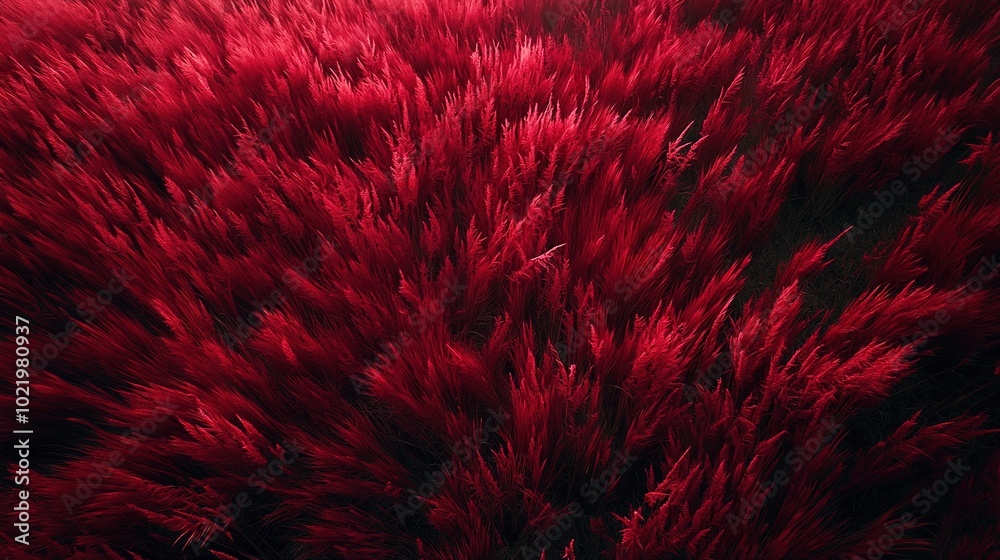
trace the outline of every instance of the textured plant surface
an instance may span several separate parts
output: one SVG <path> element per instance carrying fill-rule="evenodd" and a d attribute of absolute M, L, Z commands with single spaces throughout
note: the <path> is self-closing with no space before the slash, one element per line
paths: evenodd
<path fill-rule="evenodd" d="M 635 2 L 505 0 L 420 2 L 320 0 L 6 1 L 0 16 L 0 274 L 5 326 L 18 314 L 32 321 L 31 545 L 16 544 L 8 520 L 1 543 L 10 558 L 681 559 L 1000 558 L 1000 274 L 995 270 L 1000 252 L 1000 4 L 994 1 L 643 0 Z M 13 373 L 0 380 L 5 411 L 14 410 Z M 4 517 L 11 517 L 13 465 L 4 479 Z M 14 360 L 13 326 L 5 327 L 0 354 Z M 4 429 L 3 445 L 10 457 L 16 438 Z"/>

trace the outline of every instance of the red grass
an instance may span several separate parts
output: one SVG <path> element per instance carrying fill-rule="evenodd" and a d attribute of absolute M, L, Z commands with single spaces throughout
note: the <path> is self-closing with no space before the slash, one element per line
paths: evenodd
<path fill-rule="evenodd" d="M 427 558 L 801 559 L 882 558 L 1000 558 L 1000 472 L 998 394 L 1000 199 L 999 11 L 988 2 L 932 0 L 899 12 L 895 3 L 753 0 L 369 3 L 313 1 L 45 2 L 11 0 L 0 14 L 0 32 L 13 56 L 0 58 L 0 216 L 3 307 L 31 321 L 31 475 L 31 545 L 2 540 L 13 558 Z M 2 380 L 4 411 L 15 409 L 12 373 Z M 14 356 L 14 340 L 3 337 L 0 355 Z M 949 472 L 956 459 L 971 472 Z"/>

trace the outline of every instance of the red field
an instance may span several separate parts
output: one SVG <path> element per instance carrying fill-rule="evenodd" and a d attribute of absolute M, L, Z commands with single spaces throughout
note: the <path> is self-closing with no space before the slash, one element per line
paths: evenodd
<path fill-rule="evenodd" d="M 1 546 L 7 558 L 140 559 L 818 559 L 999 559 L 1000 528 L 1000 1 L 643 0 L 635 2 L 502 0 L 418 2 L 316 0 L 8 1 L 0 12 L 0 354 L 8 365 L 0 377 L 5 459 Z"/>

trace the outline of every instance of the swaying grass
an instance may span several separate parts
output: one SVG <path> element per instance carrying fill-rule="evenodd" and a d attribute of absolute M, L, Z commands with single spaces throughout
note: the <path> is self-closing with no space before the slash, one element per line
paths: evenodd
<path fill-rule="evenodd" d="M 9 1 L 0 16 L 11 56 L 0 58 L 0 263 L 2 307 L 31 317 L 35 357 L 118 269 L 136 277 L 45 363 L 33 363 L 32 545 L 2 540 L 12 558 L 670 559 L 1000 558 L 1000 320 L 1000 186 L 999 12 L 988 2 L 933 0 L 899 13 L 892 2 L 493 0 L 485 2 L 309 1 Z M 906 189 L 876 217 L 870 210 L 897 179 Z M 163 401 L 174 407 L 144 433 Z M 3 338 L 0 354 L 13 356 L 13 340 Z"/>

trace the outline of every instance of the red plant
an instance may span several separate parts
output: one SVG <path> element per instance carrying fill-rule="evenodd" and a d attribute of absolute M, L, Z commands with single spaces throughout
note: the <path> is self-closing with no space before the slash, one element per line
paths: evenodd
<path fill-rule="evenodd" d="M 15 381 L 30 381 L 30 481 L 5 476 L 13 509 L 29 491 L 30 531 L 7 530 L 1 542 L 11 558 L 580 558 L 659 559 L 1000 558 L 1000 412 L 1000 282 L 999 11 L 990 3 L 944 0 L 897 5 L 883 2 L 504 0 L 493 2 L 225 1 L 83 2 L 11 0 L 0 15 L 10 57 L 0 58 L 1 297 L 9 318 L 0 353 L 14 358 L 19 334 L 32 352 L 23 373 L 2 378 L 4 412 L 16 409 Z M 15 315 L 31 322 L 24 334 L 14 330 Z M 8 451 L 26 436 L 6 433 Z"/>

